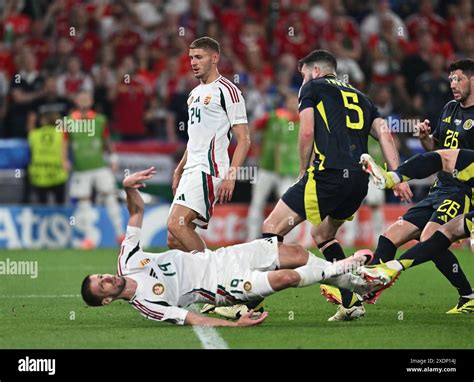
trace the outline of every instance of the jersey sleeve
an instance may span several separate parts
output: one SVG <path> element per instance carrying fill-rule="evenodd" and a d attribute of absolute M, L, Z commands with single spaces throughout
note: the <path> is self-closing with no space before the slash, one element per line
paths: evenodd
<path fill-rule="evenodd" d="M 298 97 L 299 103 L 299 110 L 300 112 L 305 109 L 310 107 L 314 107 L 316 104 L 316 96 L 315 91 L 313 91 L 312 81 L 309 81 L 301 87 L 299 93 Z"/>
<path fill-rule="evenodd" d="M 122 243 L 119 256 L 118 263 L 118 275 L 126 274 L 130 267 L 132 258 L 141 252 L 140 242 L 141 232 L 141 228 L 129 226 L 127 226 L 125 237 L 124 241 Z M 137 261 L 132 261 L 135 263 Z"/>
<path fill-rule="evenodd" d="M 442 139 L 441 134 L 442 134 L 441 127 L 443 119 L 450 116 L 450 110 L 449 112 L 451 102 L 450 102 L 445 105 L 445 106 L 440 114 L 439 118 L 437 119 L 435 127 L 431 135 L 432 135 L 433 138 L 437 147 L 439 147 L 439 143 Z"/>
<path fill-rule="evenodd" d="M 381 118 L 381 116 L 376 105 L 370 100 L 370 126 L 372 125 L 373 121 L 377 118 Z"/>
<path fill-rule="evenodd" d="M 231 127 L 238 124 L 246 124 L 248 123 L 246 111 L 245 102 L 241 92 L 236 89 L 232 89 L 232 93 L 224 92 L 224 96 L 226 105 L 226 113 L 228 117 Z"/>
<path fill-rule="evenodd" d="M 153 302 L 145 301 L 141 300 L 141 301 L 136 300 L 131 302 L 132 306 L 139 311 L 141 315 L 147 319 L 171 323 L 180 325 L 184 325 L 185 321 L 188 311 L 179 307 L 171 306 L 164 302 L 160 301 Z"/>

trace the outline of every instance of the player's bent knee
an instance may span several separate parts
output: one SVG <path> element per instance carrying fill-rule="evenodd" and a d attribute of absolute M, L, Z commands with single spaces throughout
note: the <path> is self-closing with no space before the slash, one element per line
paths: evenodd
<path fill-rule="evenodd" d="M 279 283 L 281 288 L 296 287 L 300 281 L 300 277 L 298 273 L 294 271 L 290 270 L 286 271 L 281 271 L 279 275 Z"/>

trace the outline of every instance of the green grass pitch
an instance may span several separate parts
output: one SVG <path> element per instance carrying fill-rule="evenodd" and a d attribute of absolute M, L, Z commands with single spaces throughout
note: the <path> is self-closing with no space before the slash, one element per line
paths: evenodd
<path fill-rule="evenodd" d="M 352 349 L 369 348 L 375 349 L 388 348 L 473 348 L 474 336 L 472 329 L 474 317 L 467 315 L 445 315 L 446 311 L 454 306 L 457 301 L 457 293 L 430 262 L 403 273 L 394 287 L 385 292 L 377 304 L 367 306 L 366 318 L 356 322 L 327 322 L 327 318 L 335 312 L 335 306 L 329 303 L 321 296 L 317 285 L 308 288 L 287 290 L 270 297 L 265 302 L 270 315 L 262 326 L 251 328 L 217 328 L 218 332 L 230 348 L 315 348 L 319 349 L 340 348 Z M 78 295 L 82 278 L 89 273 L 115 273 L 117 250 L 80 251 L 76 250 L 1 251 L 0 260 L 37 260 L 39 269 L 36 280 L 26 276 L 0 275 L 0 348 L 171 348 L 192 349 L 201 348 L 201 343 L 191 327 L 183 327 L 145 320 L 123 300 L 104 308 L 87 308 Z M 467 276 L 474 275 L 474 258 L 468 250 L 456 250 Z"/>

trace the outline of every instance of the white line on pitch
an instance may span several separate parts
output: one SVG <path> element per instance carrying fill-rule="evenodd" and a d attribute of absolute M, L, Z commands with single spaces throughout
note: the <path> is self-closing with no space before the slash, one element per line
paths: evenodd
<path fill-rule="evenodd" d="M 215 328 L 209 327 L 193 326 L 194 331 L 198 337 L 204 349 L 229 349 L 229 347 L 223 338 L 219 334 Z M 191 309 L 189 309 L 199 314 L 199 310 L 198 310 L 196 305 L 192 304 Z"/>

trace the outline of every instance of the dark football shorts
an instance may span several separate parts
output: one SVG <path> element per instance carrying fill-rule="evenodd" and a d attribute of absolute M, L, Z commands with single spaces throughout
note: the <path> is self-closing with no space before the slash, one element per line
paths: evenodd
<path fill-rule="evenodd" d="M 282 198 L 285 203 L 302 218 L 315 225 L 319 225 L 327 216 L 339 221 L 351 220 L 354 214 L 359 208 L 367 193 L 368 187 L 368 175 L 362 171 L 351 170 L 327 169 L 319 172 L 314 172 L 314 168 L 310 167 L 304 176 L 286 191 Z"/>
<path fill-rule="evenodd" d="M 446 190 L 440 189 L 432 192 L 420 202 L 410 209 L 403 215 L 403 219 L 415 225 L 422 231 L 427 223 L 431 221 L 443 225 L 457 216 L 469 212 L 471 205 L 471 198 L 461 189 L 457 190 L 449 189 Z"/>

